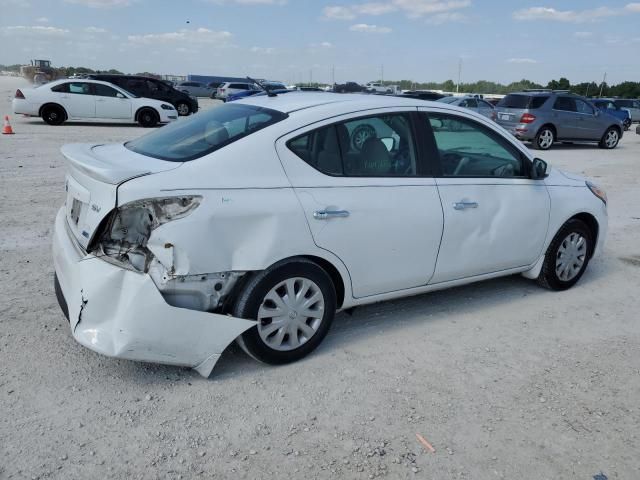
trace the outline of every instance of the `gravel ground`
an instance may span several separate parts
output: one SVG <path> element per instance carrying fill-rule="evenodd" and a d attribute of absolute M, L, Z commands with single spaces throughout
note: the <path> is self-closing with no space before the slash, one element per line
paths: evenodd
<path fill-rule="evenodd" d="M 596 178 L 608 192 L 610 201 L 610 232 L 604 255 L 594 260 L 580 283 L 570 291 L 553 294 L 518 276 L 366 307 L 337 317 L 330 335 L 313 355 L 301 362 L 276 368 L 258 364 L 234 347 L 229 348 L 208 380 L 191 370 L 108 359 L 75 343 L 53 294 L 50 240 L 54 214 L 63 201 L 64 164 L 58 148 L 69 142 L 112 142 L 134 138 L 145 131 L 139 127 L 72 124 L 51 128 L 38 119 L 11 117 L 16 135 L 0 137 L 0 478 L 112 479 L 131 478 L 286 478 L 557 479 L 640 478 L 640 315 L 640 195 L 639 184 L 640 136 L 629 132 L 614 152 L 589 146 L 563 145 L 541 155 L 553 165 Z M 10 101 L 21 80 L 0 76 L 0 114 L 10 113 Z M 416 439 L 417 432 L 433 444 L 436 453 L 427 452 Z"/>

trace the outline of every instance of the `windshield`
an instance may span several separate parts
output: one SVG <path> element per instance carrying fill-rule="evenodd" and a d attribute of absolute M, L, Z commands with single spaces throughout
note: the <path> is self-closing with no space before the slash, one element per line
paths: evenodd
<path fill-rule="evenodd" d="M 140 154 L 164 160 L 178 162 L 185 162 L 199 158 L 266 127 L 287 118 L 287 114 L 273 110 L 249 105 L 235 104 L 226 104 L 173 123 L 125 144 L 126 148 Z"/>

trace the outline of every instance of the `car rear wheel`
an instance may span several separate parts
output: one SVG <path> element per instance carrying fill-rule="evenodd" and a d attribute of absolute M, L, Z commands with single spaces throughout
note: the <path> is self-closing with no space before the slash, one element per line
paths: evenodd
<path fill-rule="evenodd" d="M 186 102 L 178 102 L 176 105 L 176 109 L 179 115 L 182 116 L 186 116 L 190 114 L 191 110 L 189 106 Z"/>
<path fill-rule="evenodd" d="M 60 107 L 55 105 L 51 105 L 44 108 L 41 115 L 43 119 L 47 124 L 52 125 L 60 125 L 64 122 L 66 117 L 64 110 Z"/>
<path fill-rule="evenodd" d="M 593 247 L 592 233 L 583 221 L 576 219 L 571 219 L 562 226 L 548 247 L 541 272 L 537 280 L 541 286 L 554 290 L 565 290 L 571 287 L 580 279 L 587 267 Z"/>
<path fill-rule="evenodd" d="M 149 108 L 146 108 L 141 110 L 138 114 L 138 122 L 142 127 L 149 128 L 154 127 L 158 124 L 159 120 L 158 114 L 153 110 Z"/>
<path fill-rule="evenodd" d="M 620 137 L 618 130 L 614 127 L 610 127 L 605 133 L 599 143 L 599 147 L 606 149 L 612 149 L 616 147 L 619 143 Z"/>
<path fill-rule="evenodd" d="M 238 338 L 239 345 L 251 356 L 260 361 L 271 364 L 284 364 L 299 360 L 313 351 L 321 342 L 329 330 L 335 314 L 336 304 L 336 295 L 334 286 L 328 274 L 315 263 L 305 259 L 300 259 L 278 265 L 253 276 L 244 287 L 236 303 L 233 313 L 236 317 L 257 320 L 257 325 Z"/>
<path fill-rule="evenodd" d="M 553 144 L 555 140 L 555 134 L 553 130 L 549 127 L 542 127 L 538 132 L 535 137 L 533 143 L 533 148 L 543 150 L 548 150 Z"/>

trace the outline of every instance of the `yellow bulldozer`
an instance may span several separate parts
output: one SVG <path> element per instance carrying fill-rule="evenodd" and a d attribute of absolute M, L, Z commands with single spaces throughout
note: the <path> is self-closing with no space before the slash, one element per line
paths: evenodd
<path fill-rule="evenodd" d="M 52 68 L 50 60 L 31 60 L 29 65 L 21 66 L 20 71 L 22 76 L 37 85 L 49 82 L 56 79 L 58 75 L 56 69 Z"/>

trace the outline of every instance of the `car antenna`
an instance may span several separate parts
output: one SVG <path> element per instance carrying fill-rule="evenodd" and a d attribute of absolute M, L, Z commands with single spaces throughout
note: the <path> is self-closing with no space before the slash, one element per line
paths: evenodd
<path fill-rule="evenodd" d="M 250 81 L 256 84 L 265 91 L 268 96 L 271 97 L 277 97 L 277 94 L 271 91 L 269 87 L 265 85 L 260 81 L 258 81 L 248 76 L 246 78 Z"/>

